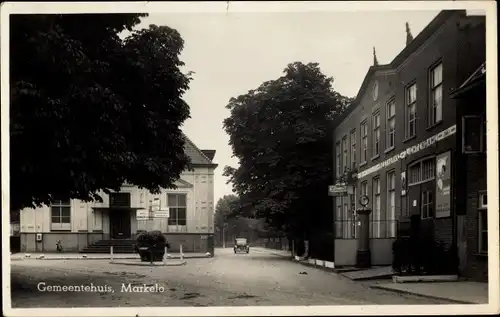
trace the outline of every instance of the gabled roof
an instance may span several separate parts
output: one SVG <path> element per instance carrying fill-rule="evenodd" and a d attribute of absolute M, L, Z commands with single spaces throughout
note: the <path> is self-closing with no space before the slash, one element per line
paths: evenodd
<path fill-rule="evenodd" d="M 342 114 L 339 115 L 333 122 L 334 128 L 340 124 L 360 103 L 363 97 L 372 77 L 377 71 L 382 70 L 391 70 L 391 65 L 387 64 L 383 65 L 370 66 L 370 67 L 364 78 L 360 88 L 354 100 L 347 107 Z"/>
<path fill-rule="evenodd" d="M 482 63 L 461 85 L 450 94 L 450 98 L 455 98 L 464 93 L 470 89 L 474 87 L 485 79 L 486 73 L 486 63 Z"/>
<path fill-rule="evenodd" d="M 215 167 L 218 165 L 214 163 L 190 140 L 184 133 L 185 143 L 185 152 L 187 156 L 191 159 L 191 164 L 194 165 L 211 166 Z"/>

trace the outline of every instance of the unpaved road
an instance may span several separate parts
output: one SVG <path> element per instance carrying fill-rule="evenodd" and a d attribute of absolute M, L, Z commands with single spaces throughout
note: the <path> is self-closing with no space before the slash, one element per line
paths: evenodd
<path fill-rule="evenodd" d="M 443 302 L 378 290 L 372 289 L 365 283 L 353 282 L 337 274 L 303 266 L 287 259 L 264 252 L 250 252 L 250 254 L 233 254 L 231 249 L 218 249 L 215 257 L 207 259 L 188 259 L 187 265 L 176 267 L 159 267 L 129 266 L 110 264 L 108 260 L 24 260 L 11 262 L 12 280 L 12 308 L 50 307 L 114 307 L 147 306 L 212 306 L 281 305 L 359 305 L 386 304 L 396 305 L 405 304 L 439 304 Z M 38 290 L 44 286 L 58 286 L 68 286 L 109 287 L 104 291 L 54 292 Z M 159 292 L 132 292 L 122 291 L 122 285 L 129 286 L 146 284 L 158 288 Z"/>

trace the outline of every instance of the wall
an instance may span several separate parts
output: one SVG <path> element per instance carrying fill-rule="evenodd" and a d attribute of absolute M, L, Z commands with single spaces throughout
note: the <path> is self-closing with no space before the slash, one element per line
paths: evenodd
<path fill-rule="evenodd" d="M 71 231 L 51 231 L 50 225 L 51 217 L 50 207 L 45 206 L 34 209 L 28 208 L 21 210 L 20 217 L 21 249 L 36 252 L 55 250 L 56 240 L 64 240 L 64 250 L 69 251 L 77 251 L 98 239 L 109 239 L 109 218 L 108 211 L 95 210 L 91 207 L 98 207 L 107 208 L 109 204 L 109 196 L 102 193 L 103 202 L 86 203 L 78 200 L 71 200 Z M 199 241 L 203 235 L 203 242 L 197 242 L 190 238 L 186 238 L 186 244 L 193 248 L 196 243 L 199 247 L 208 245 L 206 240 L 210 238 L 214 231 L 214 197 L 213 168 L 201 167 L 192 171 L 188 171 L 181 174 L 181 179 L 177 184 L 179 188 L 172 190 L 162 190 L 160 195 L 162 207 L 166 207 L 166 193 L 187 193 L 187 224 L 184 233 L 196 233 Z M 124 185 L 121 192 L 131 192 L 131 208 L 148 208 L 148 203 L 155 195 L 150 194 L 147 190 L 138 189 L 137 187 Z M 179 228 L 172 226 L 167 227 L 167 219 L 155 219 L 152 229 L 164 228 L 170 232 L 176 232 Z M 133 236 L 141 227 L 141 222 L 136 219 L 135 211 L 131 213 L 131 229 Z M 35 242 L 36 233 L 43 233 L 43 242 Z M 173 239 L 180 239 L 178 235 Z"/>
<path fill-rule="evenodd" d="M 357 243 L 357 239 L 335 239 L 335 255 L 334 262 L 336 267 L 347 266 L 356 266 Z M 392 264 L 392 244 L 395 239 L 370 239 L 371 261 L 373 266 L 384 266 Z"/>

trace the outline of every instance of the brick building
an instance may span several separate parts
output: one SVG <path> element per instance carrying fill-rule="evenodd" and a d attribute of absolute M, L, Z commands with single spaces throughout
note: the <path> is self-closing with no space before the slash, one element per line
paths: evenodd
<path fill-rule="evenodd" d="M 417 223 L 421 234 L 444 243 L 447 248 L 458 245 L 462 260 L 466 257 L 465 243 L 457 243 L 459 226 L 467 226 L 462 216 L 466 215 L 465 191 L 474 191 L 461 186 L 466 177 L 463 169 L 457 167 L 470 157 L 462 153 L 462 108 L 457 107 L 457 100 L 450 97 L 450 93 L 462 84 L 485 60 L 485 32 L 484 17 L 468 16 L 465 11 L 446 10 L 441 12 L 414 38 L 406 25 L 407 39 L 406 47 L 387 65 L 378 65 L 376 58 L 365 79 L 356 99 L 339 120 L 334 131 L 336 179 L 338 183 L 351 183 L 344 195 L 334 198 L 336 228 L 335 263 L 349 265 L 356 259 L 352 254 L 343 250 L 348 248 L 346 235 L 337 233 L 354 230 L 354 212 L 356 203 L 361 195 L 369 196 L 372 212 L 370 226 L 372 265 L 390 264 L 392 259 L 392 241 L 398 236 L 407 235 L 412 221 Z M 346 157 L 351 162 L 348 170 L 344 161 Z M 360 155 L 348 156 L 353 151 Z M 350 134 L 355 130 L 361 133 Z"/>

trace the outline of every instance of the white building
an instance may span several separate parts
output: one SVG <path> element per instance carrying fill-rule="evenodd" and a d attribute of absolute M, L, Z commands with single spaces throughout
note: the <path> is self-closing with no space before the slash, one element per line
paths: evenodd
<path fill-rule="evenodd" d="M 20 221 L 21 251 L 28 252 L 52 252 L 56 250 L 56 244 L 59 239 L 65 252 L 78 252 L 90 247 L 96 242 L 101 245 L 121 243 L 121 244 L 132 243 L 139 232 L 151 230 L 160 230 L 166 234 L 168 240 L 175 248 L 182 244 L 185 251 L 204 252 L 213 252 L 214 210 L 214 171 L 218 164 L 211 162 L 216 150 L 201 150 L 187 137 L 185 149 L 191 160 L 194 171 L 186 171 L 182 173 L 175 189 L 164 189 L 159 195 L 153 195 L 147 190 L 134 186 L 124 185 L 119 192 L 108 195 L 101 192 L 102 203 L 95 202 L 89 203 L 78 200 L 64 201 L 56 201 L 50 206 L 45 206 L 34 209 L 27 208 L 20 211 Z M 169 211 L 169 218 L 161 218 L 151 210 L 152 201 L 159 202 L 161 209 Z M 142 218 L 145 214 L 149 219 Z"/>

